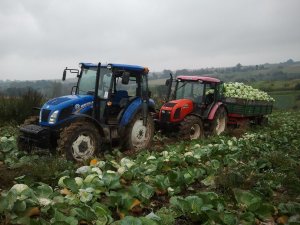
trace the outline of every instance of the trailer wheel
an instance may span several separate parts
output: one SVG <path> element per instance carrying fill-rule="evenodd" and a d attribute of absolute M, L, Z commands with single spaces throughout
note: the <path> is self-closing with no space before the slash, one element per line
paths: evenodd
<path fill-rule="evenodd" d="M 268 124 L 268 118 L 263 116 L 263 117 L 258 118 L 256 123 L 261 126 L 267 126 Z"/>
<path fill-rule="evenodd" d="M 227 113 L 224 107 L 219 107 L 221 108 L 218 108 L 217 112 L 216 112 L 214 120 L 212 122 L 212 134 L 215 135 L 219 135 L 226 131 L 227 127 L 227 119 L 228 121 Z"/>
<path fill-rule="evenodd" d="M 17 140 L 17 146 L 19 151 L 25 151 L 29 153 L 33 150 L 34 146 L 32 144 L 28 143 L 27 143 L 23 141 L 18 137 Z M 38 124 L 39 120 L 39 116 L 30 116 L 29 118 L 25 119 L 25 121 L 20 125 L 21 127 L 27 125 L 34 124 Z"/>
<path fill-rule="evenodd" d="M 199 117 L 192 115 L 188 116 L 186 116 L 182 122 L 180 124 L 179 129 L 180 129 L 179 133 L 184 140 L 190 140 L 199 139 L 203 138 L 204 134 L 204 131 L 202 121 Z"/>
<path fill-rule="evenodd" d="M 140 151 L 138 150 L 149 148 L 153 138 L 154 134 L 154 123 L 152 118 L 150 114 L 148 114 L 147 119 L 147 123 L 144 127 L 143 122 L 142 113 L 137 113 L 133 119 L 125 129 L 123 138 L 122 143 L 122 149 L 125 150 L 131 150 Z"/>
<path fill-rule="evenodd" d="M 91 123 L 83 121 L 78 121 L 80 122 L 75 122 L 70 125 L 62 130 L 60 137 L 58 141 L 58 152 L 65 155 L 67 159 L 80 162 L 91 158 L 96 155 L 99 151 L 100 147 L 100 135 L 98 129 Z"/>

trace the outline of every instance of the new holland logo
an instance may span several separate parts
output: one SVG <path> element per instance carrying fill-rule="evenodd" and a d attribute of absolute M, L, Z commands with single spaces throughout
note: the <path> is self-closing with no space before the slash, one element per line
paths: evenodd
<path fill-rule="evenodd" d="M 88 102 L 81 105 L 80 104 L 76 104 L 74 107 L 76 112 L 77 112 L 86 107 L 93 105 L 93 100 L 92 102 Z"/>

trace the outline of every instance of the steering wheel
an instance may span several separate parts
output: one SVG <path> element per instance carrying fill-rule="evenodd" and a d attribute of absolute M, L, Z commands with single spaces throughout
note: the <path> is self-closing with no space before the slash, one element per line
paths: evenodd
<path fill-rule="evenodd" d="M 93 90 L 89 90 L 88 92 L 87 90 L 87 95 L 94 95 L 95 91 Z"/>
<path fill-rule="evenodd" d="M 214 94 L 210 93 L 206 95 L 205 103 L 209 105 L 210 104 L 213 102 L 214 98 Z"/>

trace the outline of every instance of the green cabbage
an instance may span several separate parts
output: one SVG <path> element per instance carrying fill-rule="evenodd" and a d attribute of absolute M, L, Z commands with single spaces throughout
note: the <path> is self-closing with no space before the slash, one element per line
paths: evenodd
<path fill-rule="evenodd" d="M 249 100 L 259 100 L 263 101 L 274 102 L 275 100 L 265 92 L 254 88 L 248 85 L 242 84 L 244 83 L 234 82 L 230 82 L 228 83 L 224 83 L 224 97 L 229 98 L 237 98 Z"/>

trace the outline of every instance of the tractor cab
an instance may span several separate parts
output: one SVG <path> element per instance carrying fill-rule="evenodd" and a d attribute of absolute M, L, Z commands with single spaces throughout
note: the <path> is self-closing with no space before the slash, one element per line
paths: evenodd
<path fill-rule="evenodd" d="M 178 76 L 175 81 L 175 88 L 171 96 L 171 100 L 162 106 L 159 116 L 160 116 L 160 121 L 171 122 L 179 122 L 183 120 L 187 115 L 191 113 L 195 113 L 202 117 L 206 117 L 215 103 L 221 99 L 221 95 L 222 85 L 221 81 L 215 78 L 203 76 Z M 169 87 L 170 90 L 173 82 L 171 77 L 166 83 Z M 168 92 L 171 93 L 171 90 Z"/>
<path fill-rule="evenodd" d="M 176 80 L 176 84 L 173 96 L 174 99 L 190 99 L 194 103 L 194 107 L 199 107 L 202 109 L 204 109 L 211 105 L 220 99 L 220 88 L 222 88 L 220 80 L 211 77 L 201 76 L 178 76 Z"/>
<path fill-rule="evenodd" d="M 150 108 L 155 106 L 153 100 L 149 99 L 148 82 L 147 80 L 148 68 L 139 66 L 119 64 L 108 64 L 106 65 L 86 63 L 81 63 L 81 70 L 78 74 L 78 81 L 75 87 L 75 94 L 80 96 L 83 95 L 88 95 L 93 96 L 93 105 L 86 114 L 91 116 L 100 122 L 109 125 L 115 125 L 121 123 L 121 121 L 124 126 L 126 122 L 121 120 L 126 108 L 134 101 L 145 104 L 150 105 Z M 64 71 L 73 70 L 67 68 Z"/>

